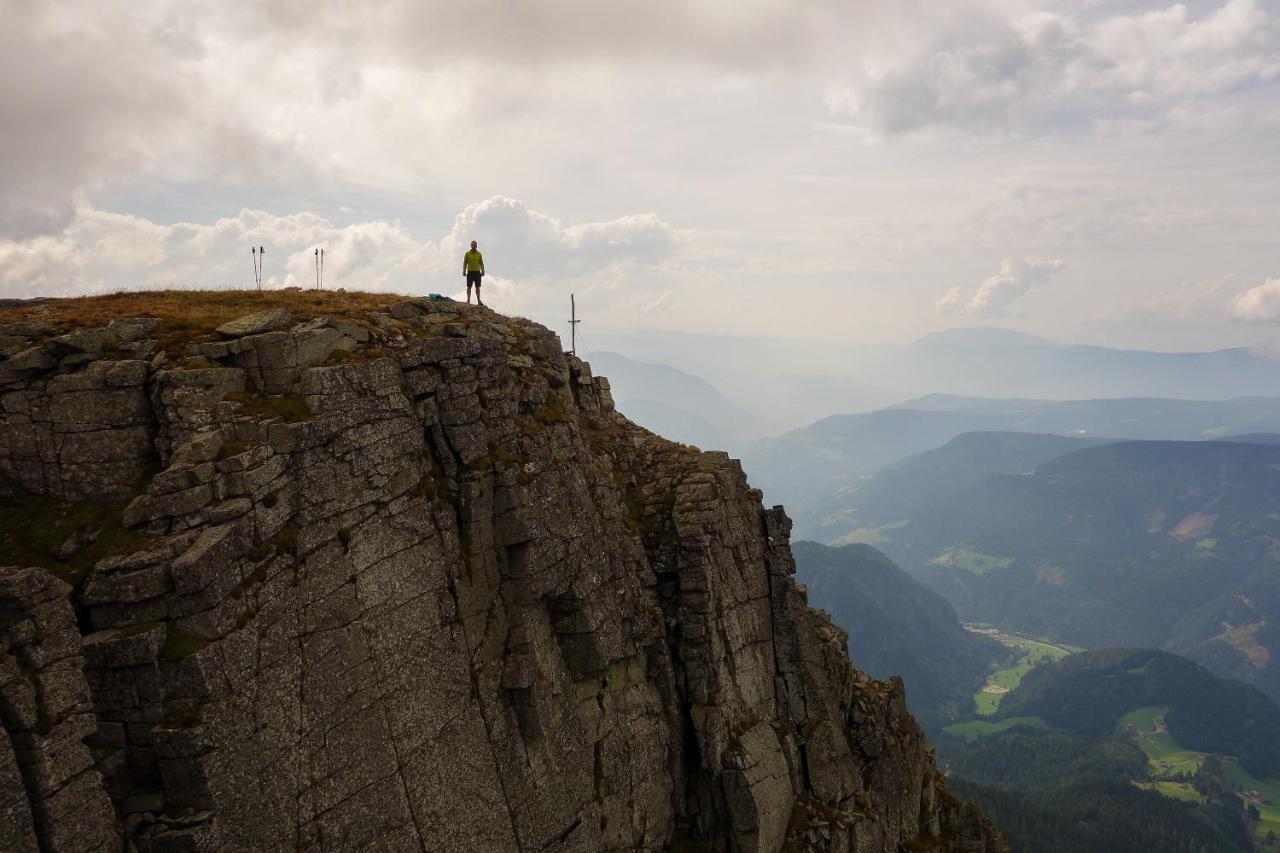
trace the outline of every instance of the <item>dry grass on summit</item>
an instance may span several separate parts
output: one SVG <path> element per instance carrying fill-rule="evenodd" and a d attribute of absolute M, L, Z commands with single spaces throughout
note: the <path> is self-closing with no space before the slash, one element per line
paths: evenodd
<path fill-rule="evenodd" d="M 36 321 L 64 330 L 101 327 L 113 320 L 137 317 L 154 317 L 163 321 L 183 323 L 194 329 L 210 330 L 223 323 L 254 312 L 282 307 L 289 308 L 295 320 L 302 321 L 318 316 L 329 316 L 382 310 L 412 297 L 404 294 L 291 289 L 262 291 L 240 290 L 208 291 L 166 290 L 123 292 L 104 295 L 53 299 L 0 310 L 0 323 Z"/>
<path fill-rule="evenodd" d="M 208 291 L 166 290 L 123 292 L 104 295 L 52 299 L 0 310 L 0 324 L 19 322 L 41 322 L 63 331 L 102 327 L 114 320 L 137 317 L 153 317 L 161 320 L 155 334 L 165 346 L 195 339 L 211 333 L 219 325 L 250 313 L 282 307 L 289 309 L 295 321 L 304 321 L 317 316 L 358 316 L 365 311 L 386 311 L 391 305 L 413 297 L 405 294 L 291 289 L 262 291 L 240 290 Z"/>

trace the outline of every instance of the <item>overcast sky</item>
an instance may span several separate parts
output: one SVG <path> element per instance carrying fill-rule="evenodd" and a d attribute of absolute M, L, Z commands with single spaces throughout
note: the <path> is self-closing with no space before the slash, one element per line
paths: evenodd
<path fill-rule="evenodd" d="M 954 325 L 999 325 L 1070 341 L 1166 349 L 1273 346 L 1280 328 L 1280 0 L 1209 0 L 1175 5 L 1101 0 L 881 0 L 505 0 L 314 3 L 0 1 L 0 296 L 51 295 L 167 285 L 253 285 L 251 245 L 265 245 L 267 286 L 312 283 L 315 246 L 324 246 L 331 287 L 457 293 L 464 243 L 478 239 L 487 261 L 486 299 L 500 309 L 559 325 L 572 290 L 592 330 L 647 328 L 894 343 Z"/>

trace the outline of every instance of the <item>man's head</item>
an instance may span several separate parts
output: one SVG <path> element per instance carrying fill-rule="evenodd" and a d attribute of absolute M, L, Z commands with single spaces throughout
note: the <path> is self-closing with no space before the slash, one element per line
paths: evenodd
<path fill-rule="evenodd" d="M 470 244 L 470 248 L 475 251 L 478 247 L 478 246 L 477 242 L 473 240 Z"/>

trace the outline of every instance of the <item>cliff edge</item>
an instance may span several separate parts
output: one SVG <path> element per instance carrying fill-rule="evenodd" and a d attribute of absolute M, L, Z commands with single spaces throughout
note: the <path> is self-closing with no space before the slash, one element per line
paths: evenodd
<path fill-rule="evenodd" d="M 905 709 L 901 681 L 876 682 L 851 666 L 842 632 L 807 604 L 794 572 L 784 511 L 764 508 L 734 459 L 659 439 L 614 412 L 608 384 L 540 325 L 468 306 L 376 294 L 139 294 L 51 301 L 0 310 L 0 529 L 0 849 L 19 851 L 409 850 L 1004 851 L 1005 846 L 978 811 L 950 795 L 924 735 Z"/>

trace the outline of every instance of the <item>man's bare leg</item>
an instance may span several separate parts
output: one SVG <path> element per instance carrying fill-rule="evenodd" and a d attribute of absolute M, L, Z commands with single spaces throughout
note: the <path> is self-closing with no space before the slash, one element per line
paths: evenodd
<path fill-rule="evenodd" d="M 468 281 L 467 288 L 467 297 L 466 301 L 470 305 L 471 299 L 472 284 Z M 478 290 L 477 292 L 477 300 L 478 298 Z"/>
<path fill-rule="evenodd" d="M 480 294 L 480 285 L 481 284 L 477 283 L 476 288 L 476 303 L 478 307 L 484 307 L 484 304 L 481 299 Z"/>

